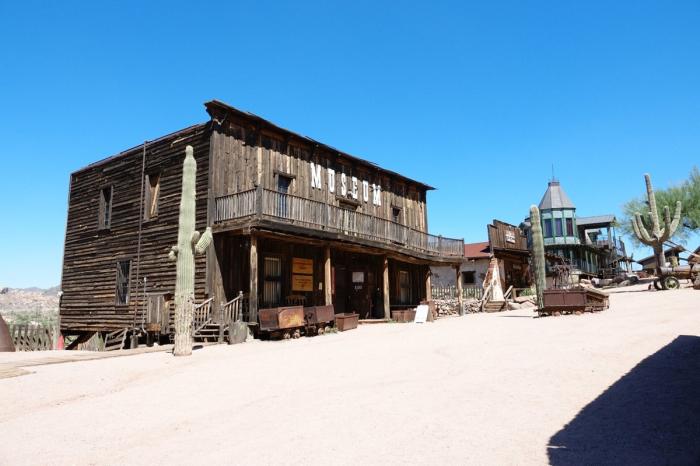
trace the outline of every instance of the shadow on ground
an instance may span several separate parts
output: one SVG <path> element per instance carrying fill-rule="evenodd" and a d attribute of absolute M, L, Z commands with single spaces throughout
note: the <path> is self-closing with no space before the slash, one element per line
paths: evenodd
<path fill-rule="evenodd" d="M 605 465 L 700 465 L 700 336 L 680 336 L 668 345 L 644 360 L 587 406 L 566 426 L 550 439 L 548 449 L 549 462 L 554 466 L 591 464 Z"/>

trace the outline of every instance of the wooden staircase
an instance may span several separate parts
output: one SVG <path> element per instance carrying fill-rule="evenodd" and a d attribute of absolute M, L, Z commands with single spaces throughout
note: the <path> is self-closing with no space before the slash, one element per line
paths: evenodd
<path fill-rule="evenodd" d="M 241 292 L 238 296 L 229 302 L 222 305 L 218 317 L 212 311 L 212 307 L 213 297 L 195 307 L 193 318 L 193 340 L 197 342 L 222 342 L 225 337 L 232 322 L 235 322 L 243 319 L 247 302 L 245 295 Z"/>
<path fill-rule="evenodd" d="M 483 307 L 483 311 L 489 313 L 495 312 L 499 312 L 503 311 L 506 307 L 506 301 L 488 301 L 484 303 Z"/>

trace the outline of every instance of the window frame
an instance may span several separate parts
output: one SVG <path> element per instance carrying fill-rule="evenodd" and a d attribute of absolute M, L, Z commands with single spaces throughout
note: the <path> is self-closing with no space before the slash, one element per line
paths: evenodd
<path fill-rule="evenodd" d="M 564 232 L 563 219 L 561 218 L 554 218 L 554 231 L 555 237 L 562 237 L 564 236 Z"/>
<path fill-rule="evenodd" d="M 128 306 L 130 302 L 131 280 L 132 258 L 122 258 L 116 260 L 115 294 L 115 306 Z M 125 281 L 120 280 L 120 277 L 124 277 L 124 273 L 122 265 L 124 263 L 128 264 L 128 270 Z M 120 293 L 120 285 L 125 287 L 125 293 Z M 123 299 L 119 298 L 123 295 Z"/>
<path fill-rule="evenodd" d="M 160 185 L 162 174 L 161 172 L 151 172 L 146 174 L 144 180 L 144 202 L 143 221 L 149 221 L 157 219 L 159 212 L 160 189 Z M 155 188 L 151 183 L 154 176 L 157 180 Z"/>
<path fill-rule="evenodd" d="M 553 230 L 552 219 L 548 218 L 549 219 L 543 219 L 543 234 L 544 238 L 552 238 L 553 236 Z"/>
<path fill-rule="evenodd" d="M 100 187 L 98 195 L 98 219 L 97 230 L 110 230 L 112 223 L 112 212 L 114 196 L 114 186 L 111 184 Z M 109 200 L 106 200 L 104 194 L 109 190 Z"/>

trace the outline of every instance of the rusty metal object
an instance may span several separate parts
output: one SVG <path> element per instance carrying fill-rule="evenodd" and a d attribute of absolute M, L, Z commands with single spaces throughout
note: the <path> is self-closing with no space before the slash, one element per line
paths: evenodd
<path fill-rule="evenodd" d="M 585 312 L 596 312 L 604 310 L 609 307 L 609 300 L 608 295 L 594 289 L 581 287 L 570 289 L 556 289 L 544 291 L 544 307 L 539 312 L 540 316 L 548 315 L 575 314 L 579 314 Z"/>
<path fill-rule="evenodd" d="M 305 325 L 303 306 L 290 306 L 286 307 L 259 309 L 259 318 L 260 324 L 259 331 L 271 337 L 278 337 L 281 335 L 283 339 L 298 338 L 302 335 L 300 331 Z"/>
<path fill-rule="evenodd" d="M 15 347 L 7 325 L 0 314 L 0 352 L 15 352 Z"/>
<path fill-rule="evenodd" d="M 342 314 L 336 314 L 335 318 L 336 320 L 336 325 L 339 331 L 346 331 L 358 328 L 359 320 L 359 314 L 353 313 L 344 313 Z"/>
<path fill-rule="evenodd" d="M 391 312 L 393 320 L 398 323 L 409 323 L 414 322 L 416 313 L 416 309 L 405 309 L 403 310 L 395 310 Z"/>
<path fill-rule="evenodd" d="M 315 334 L 320 335 L 324 334 L 326 330 L 324 330 L 334 324 L 335 318 L 334 305 L 328 305 L 326 306 L 320 306 L 304 307 L 304 313 L 307 336 Z"/>

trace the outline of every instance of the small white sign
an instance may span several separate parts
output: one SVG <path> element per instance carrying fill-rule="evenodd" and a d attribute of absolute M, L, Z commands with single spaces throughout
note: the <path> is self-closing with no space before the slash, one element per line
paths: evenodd
<path fill-rule="evenodd" d="M 416 309 L 416 313 L 414 321 L 414 323 L 426 323 L 427 321 L 428 314 L 429 310 L 429 306 L 427 305 L 419 305 Z"/>

